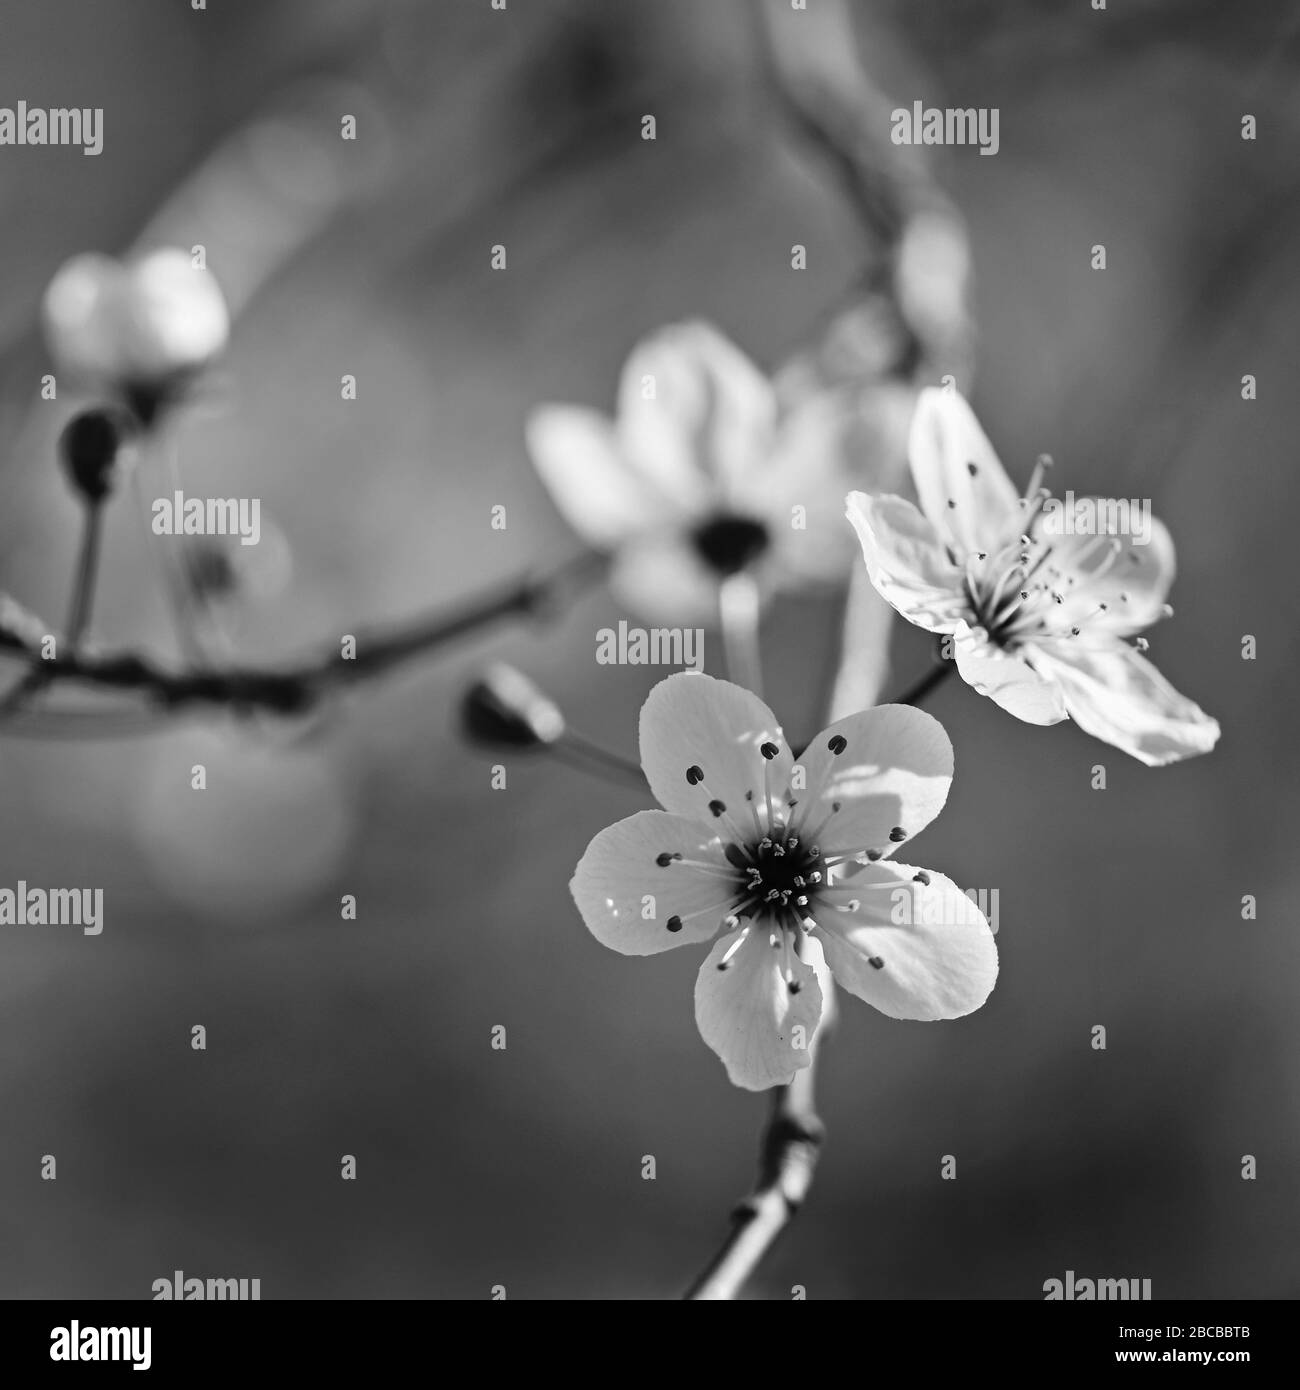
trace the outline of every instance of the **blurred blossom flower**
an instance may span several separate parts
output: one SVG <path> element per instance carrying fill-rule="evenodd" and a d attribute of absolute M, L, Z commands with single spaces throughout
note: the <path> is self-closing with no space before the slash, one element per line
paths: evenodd
<path fill-rule="evenodd" d="M 761 592 L 843 579 L 854 554 L 836 499 L 848 488 L 880 482 L 868 457 L 853 471 L 841 445 L 848 405 L 840 393 L 817 393 L 781 408 L 772 384 L 740 350 L 710 325 L 693 321 L 665 328 L 637 345 L 623 368 L 615 420 L 584 407 L 552 405 L 537 408 L 527 424 L 527 439 L 532 458 L 559 511 L 590 545 L 614 554 L 610 584 L 621 601 L 650 618 L 708 624 L 717 619 L 719 586 L 740 573 L 753 577 Z"/>
<path fill-rule="evenodd" d="M 997 955 L 992 932 L 973 902 L 943 877 L 887 858 L 933 819 L 946 800 L 953 766 L 951 745 L 937 720 L 908 706 L 885 706 L 853 715 L 822 732 L 797 763 L 770 709 L 744 688 L 700 674 L 682 672 L 656 685 L 643 707 L 640 723 L 641 764 L 663 809 L 639 812 L 596 835 L 577 867 L 570 888 L 587 926 L 601 942 L 627 955 L 653 954 L 683 943 L 706 943 L 722 928 L 698 975 L 694 1002 L 699 1030 L 736 1085 L 755 1090 L 787 1083 L 810 1061 L 809 1046 L 821 1017 L 827 968 L 843 988 L 894 1018 L 932 1020 L 959 1017 L 980 1007 L 996 982 Z"/>
<path fill-rule="evenodd" d="M 1088 524 L 1064 524 L 1064 508 L 1040 483 L 1047 460 L 1040 460 L 1025 498 L 1019 497 L 966 401 L 955 392 L 930 389 L 920 395 L 908 451 L 921 509 L 898 496 L 849 495 L 846 512 L 858 534 L 873 584 L 904 618 L 932 632 L 953 635 L 958 671 L 969 684 L 1024 721 L 1047 725 L 1071 717 L 1086 731 L 1155 766 L 1211 750 L 1219 736 L 1219 724 L 1176 691 L 1144 657 L 1146 639 L 1132 635 L 1170 613 L 1165 599 L 1175 573 L 1174 547 L 1166 529 L 1153 517 L 1135 534 L 1120 534 L 1110 523 L 1126 514 L 1117 503 L 1079 498 L 1071 515 Z"/>
<path fill-rule="evenodd" d="M 205 269 L 194 268 L 189 252 L 168 247 L 126 264 L 100 254 L 82 254 L 63 264 L 47 288 L 43 306 L 44 329 L 55 366 L 122 397 L 145 423 L 183 390 L 191 378 L 225 347 L 230 325 L 226 304 L 213 276 Z"/>

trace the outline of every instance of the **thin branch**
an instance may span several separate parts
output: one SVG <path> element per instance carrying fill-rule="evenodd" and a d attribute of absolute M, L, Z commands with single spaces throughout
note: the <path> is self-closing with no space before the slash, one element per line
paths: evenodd
<path fill-rule="evenodd" d="M 67 681 L 143 694 L 168 711 L 199 703 L 259 708 L 281 713 L 298 712 L 310 706 L 327 691 L 386 673 L 470 632 L 512 616 L 542 616 L 555 611 L 604 568 L 604 557 L 585 552 L 546 576 L 525 578 L 479 597 L 458 610 L 437 612 L 404 625 L 357 638 L 355 657 L 345 658 L 337 645 L 280 670 L 245 668 L 171 670 L 138 653 L 75 649 L 45 662 L 40 655 L 46 633 L 38 620 L 8 599 L 0 604 L 0 649 L 27 656 L 45 676 L 45 684 Z"/>
<path fill-rule="evenodd" d="M 955 661 L 945 660 L 934 664 L 930 670 L 903 693 L 893 699 L 890 703 L 915 706 L 919 707 L 927 695 L 941 684 L 955 666 Z"/>

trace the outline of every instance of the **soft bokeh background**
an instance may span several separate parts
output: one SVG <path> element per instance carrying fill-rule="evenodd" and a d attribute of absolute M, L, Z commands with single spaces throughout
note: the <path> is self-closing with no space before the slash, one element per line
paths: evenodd
<path fill-rule="evenodd" d="M 968 222 L 979 346 L 973 398 L 1015 478 L 1050 450 L 1061 489 L 1150 497 L 1180 546 L 1175 620 L 1154 636 L 1156 660 L 1225 727 L 1214 756 L 1154 772 L 1066 727 L 1036 731 L 955 685 L 932 700 L 958 751 L 954 794 L 916 854 L 963 884 L 1000 890 L 1002 978 L 986 1008 L 960 1024 L 899 1024 L 847 999 L 824 1060 L 821 1102 L 831 1135 L 812 1199 L 753 1287 L 763 1297 L 1037 1297 L 1053 1275 L 1149 1277 L 1157 1298 L 1293 1296 L 1300 1290 L 1300 1043 L 1295 695 L 1296 319 L 1298 93 L 1293 5 L 889 2 L 856 6 L 865 62 L 891 102 L 1000 107 L 1001 151 L 934 150 L 928 168 Z M 691 1021 L 696 953 L 630 961 L 599 948 L 578 920 L 565 884 L 591 834 L 642 800 L 554 763 L 511 756 L 507 791 L 455 733 L 457 693 L 486 658 L 508 658 L 539 678 L 587 734 L 631 753 L 638 705 L 658 672 L 595 665 L 595 630 L 625 615 L 597 591 L 548 629 L 496 632 L 355 698 L 314 731 L 199 720 L 128 742 L 5 742 L 0 751 L 0 881 L 104 886 L 105 933 L 0 928 L 0 1291 L 7 1295 L 146 1297 L 163 1274 L 260 1277 L 268 1297 L 550 1297 L 667 1296 L 686 1285 L 750 1181 L 763 1100 L 731 1089 Z M 866 251 L 837 190 L 776 118 L 748 3 L 577 3 L 249 0 L 196 13 L 183 4 L 9 0 L 0 63 L 3 101 L 105 107 L 105 153 L 0 148 L 4 385 L 0 584 L 39 612 L 61 612 L 78 518 L 51 458 L 71 397 L 40 403 L 39 293 L 63 257 L 88 248 L 121 253 L 140 235 L 202 243 L 242 311 L 227 360 L 180 436 L 181 469 L 195 495 L 260 495 L 292 548 L 289 586 L 229 615 L 241 652 L 266 661 L 468 593 L 574 546 L 526 463 L 521 423 L 539 399 L 610 403 L 619 361 L 640 334 L 684 314 L 714 318 L 763 364 L 776 364 L 817 329 Z M 172 650 L 151 540 L 129 497 L 112 514 L 96 631 L 102 640 Z M 792 727 L 817 728 L 836 614 L 806 601 L 777 607 L 766 629 L 769 696 Z M 897 634 L 891 690 L 924 668 L 925 643 Z M 339 113 L 359 115 L 358 144 L 337 140 Z M 189 791 L 194 762 L 209 765 L 209 791 Z M 359 921 L 339 921 L 341 894 L 358 896 Z M 659 140 L 638 139 L 644 111 L 658 114 Z M 808 271 L 789 270 L 793 242 L 809 245 Z M 487 268 L 495 242 L 509 247 L 508 273 Z M 359 1181 L 339 1181 L 341 1154 L 357 1155 Z M 358 376 L 358 401 L 339 401 L 342 373 Z M 505 534 L 486 526 L 494 503 L 510 509 Z"/>

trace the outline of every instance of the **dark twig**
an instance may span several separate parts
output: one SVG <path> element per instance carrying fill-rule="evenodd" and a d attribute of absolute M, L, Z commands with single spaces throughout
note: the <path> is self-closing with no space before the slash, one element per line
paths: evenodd
<path fill-rule="evenodd" d="M 20 654 L 39 664 L 47 685 L 62 681 L 141 693 L 167 711 L 199 703 L 252 707 L 282 713 L 303 711 L 329 690 L 383 674 L 469 633 L 512 616 L 544 616 L 555 611 L 604 568 L 604 558 L 586 552 L 545 577 L 527 577 L 479 597 L 458 610 L 438 612 L 405 625 L 356 638 L 355 657 L 344 657 L 337 646 L 280 670 L 242 668 L 171 670 L 135 652 L 103 652 L 82 648 L 42 663 L 40 649 L 45 632 L 38 621 L 9 600 L 0 604 L 0 649 Z"/>
<path fill-rule="evenodd" d="M 928 694 L 940 685 L 955 666 L 955 661 L 946 660 L 938 662 L 923 676 L 904 692 L 893 699 L 890 703 L 906 705 L 919 706 Z"/>

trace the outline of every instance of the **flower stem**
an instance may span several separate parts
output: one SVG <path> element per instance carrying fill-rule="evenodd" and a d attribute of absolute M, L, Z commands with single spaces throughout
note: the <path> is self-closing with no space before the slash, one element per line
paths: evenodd
<path fill-rule="evenodd" d="M 748 574 L 740 573 L 726 578 L 720 586 L 719 597 L 720 617 L 728 677 L 731 681 L 748 689 L 762 699 L 762 675 L 759 640 L 759 597 L 756 584 Z"/>
<path fill-rule="evenodd" d="M 632 785 L 643 791 L 648 791 L 646 779 L 639 764 L 599 745 L 571 730 L 567 730 L 560 738 L 545 747 L 571 765 L 589 774 L 599 775 L 623 785 Z"/>
<path fill-rule="evenodd" d="M 86 503 L 81 541 L 64 640 L 68 655 L 75 656 L 79 644 L 89 624 L 98 569 L 103 509 L 100 501 L 93 500 Z M 32 697 L 44 688 L 53 677 L 53 663 L 42 661 L 34 665 L 0 700 L 0 718 L 8 718 L 18 713 Z"/>
<path fill-rule="evenodd" d="M 86 508 L 81 547 L 70 606 L 65 639 L 69 647 L 75 651 L 89 625 L 93 604 L 102 532 L 102 504 L 92 501 Z"/>
<path fill-rule="evenodd" d="M 955 665 L 954 661 L 943 661 L 936 664 L 907 690 L 889 703 L 910 705 L 919 707 L 927 695 L 943 682 Z"/>
<path fill-rule="evenodd" d="M 685 1295 L 687 1301 L 725 1301 L 735 1299 L 800 1206 L 811 1186 L 824 1137 L 824 1128 L 814 1109 L 814 1066 L 811 1062 L 787 1085 L 774 1089 L 770 1119 L 761 1139 L 758 1180 L 754 1192 L 732 1213 L 733 1228 L 718 1252 Z"/>

